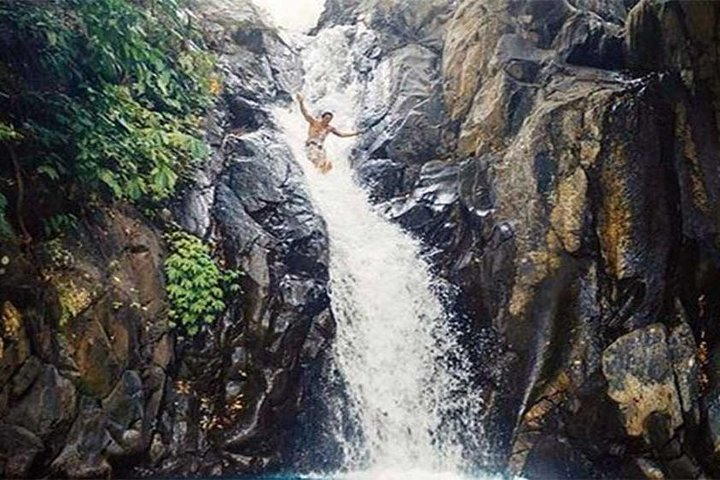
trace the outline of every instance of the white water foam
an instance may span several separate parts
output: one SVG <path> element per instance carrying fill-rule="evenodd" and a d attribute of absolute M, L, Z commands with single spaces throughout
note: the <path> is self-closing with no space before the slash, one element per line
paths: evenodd
<path fill-rule="evenodd" d="M 331 303 L 338 324 L 333 354 L 336 370 L 346 388 L 350 405 L 338 405 L 336 411 L 349 408 L 354 423 L 351 435 L 338 423 L 335 436 L 344 453 L 344 474 L 332 478 L 373 479 L 460 479 L 466 468 L 462 453 L 469 448 L 459 439 L 482 434 L 478 425 L 482 406 L 479 395 L 465 390 L 472 370 L 449 326 L 448 316 L 439 297 L 441 290 L 420 253 L 421 247 L 417 241 L 373 210 L 363 189 L 355 183 L 349 161 L 354 140 L 329 136 L 326 148 L 335 169 L 327 175 L 320 174 L 305 158 L 304 148 L 307 126 L 295 104 L 292 109 L 275 111 L 276 121 L 284 130 L 294 156 L 303 167 L 313 201 L 326 221 L 330 240 Z M 354 131 L 364 85 L 354 72 L 352 43 L 364 34 L 361 26 L 325 29 L 316 37 L 300 37 L 305 75 L 304 93 L 315 115 L 320 109 L 335 112 L 335 126 L 342 131 Z M 326 399 L 331 404 L 341 399 Z"/>

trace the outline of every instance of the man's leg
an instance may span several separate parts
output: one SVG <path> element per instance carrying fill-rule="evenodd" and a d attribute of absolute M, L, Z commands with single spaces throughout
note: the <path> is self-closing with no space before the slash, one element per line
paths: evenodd
<path fill-rule="evenodd" d="M 322 149 L 321 152 L 321 158 L 320 162 L 318 166 L 321 172 L 324 173 L 328 173 L 333 167 L 332 163 L 327 159 L 326 153 L 324 149 Z"/>

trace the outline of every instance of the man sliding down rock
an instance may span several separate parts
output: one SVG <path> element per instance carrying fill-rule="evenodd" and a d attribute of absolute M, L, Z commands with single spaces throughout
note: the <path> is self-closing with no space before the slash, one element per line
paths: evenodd
<path fill-rule="evenodd" d="M 306 153 L 309 160 L 323 173 L 329 172 L 332 168 L 332 164 L 327 158 L 324 146 L 324 142 L 330 132 L 339 137 L 350 137 L 357 136 L 363 133 L 362 131 L 351 133 L 342 133 L 330 125 L 334 115 L 330 112 L 323 113 L 319 118 L 315 118 L 309 114 L 305 106 L 303 95 L 298 94 L 297 99 L 300 105 L 301 112 L 306 120 L 309 124 L 308 137 L 306 141 Z"/>

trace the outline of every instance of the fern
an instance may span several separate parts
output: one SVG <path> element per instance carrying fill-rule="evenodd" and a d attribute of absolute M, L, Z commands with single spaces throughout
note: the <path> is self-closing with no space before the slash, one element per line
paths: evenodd
<path fill-rule="evenodd" d="M 167 283 L 167 291 L 170 304 L 169 318 L 174 326 L 182 328 L 188 335 L 193 336 L 199 332 L 202 324 L 211 324 L 226 308 L 226 301 L 229 295 L 239 291 L 237 280 L 241 274 L 237 271 L 221 269 L 212 257 L 209 246 L 196 237 L 185 232 L 178 231 L 168 234 L 170 253 L 165 262 L 165 272 Z"/>

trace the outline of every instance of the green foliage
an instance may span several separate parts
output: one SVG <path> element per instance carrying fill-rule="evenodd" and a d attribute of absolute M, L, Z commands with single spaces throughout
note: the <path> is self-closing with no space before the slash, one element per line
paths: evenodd
<path fill-rule="evenodd" d="M 221 269 L 212 257 L 209 246 L 196 237 L 185 232 L 177 231 L 168 235 L 170 253 L 165 262 L 165 273 L 167 281 L 167 288 L 170 304 L 170 320 L 176 326 L 182 326 L 191 337 L 197 334 L 202 323 L 211 323 L 226 309 L 226 300 L 231 293 L 240 291 L 236 280 L 241 275 L 239 271 Z"/>
<path fill-rule="evenodd" d="M 171 194 L 180 176 L 187 172 L 192 164 L 208 155 L 201 134 L 201 117 L 211 101 L 215 83 L 213 58 L 203 50 L 200 36 L 183 14 L 179 0 L 156 0 L 149 2 L 122 0 L 51 0 L 32 2 L 25 0 L 6 0 L 0 3 L 0 30 L 7 32 L 0 39 L 0 142 L 20 140 L 22 169 L 42 180 L 49 193 L 61 188 L 81 198 L 100 195 L 110 198 L 137 200 L 144 198 L 160 200 Z"/>
<path fill-rule="evenodd" d="M 0 141 L 15 141 L 20 139 L 21 135 L 17 132 L 13 126 L 1 121 L 0 122 Z"/>
<path fill-rule="evenodd" d="M 44 232 L 47 238 L 53 238 L 76 228 L 78 224 L 78 218 L 72 214 L 58 214 L 44 220 Z"/>

